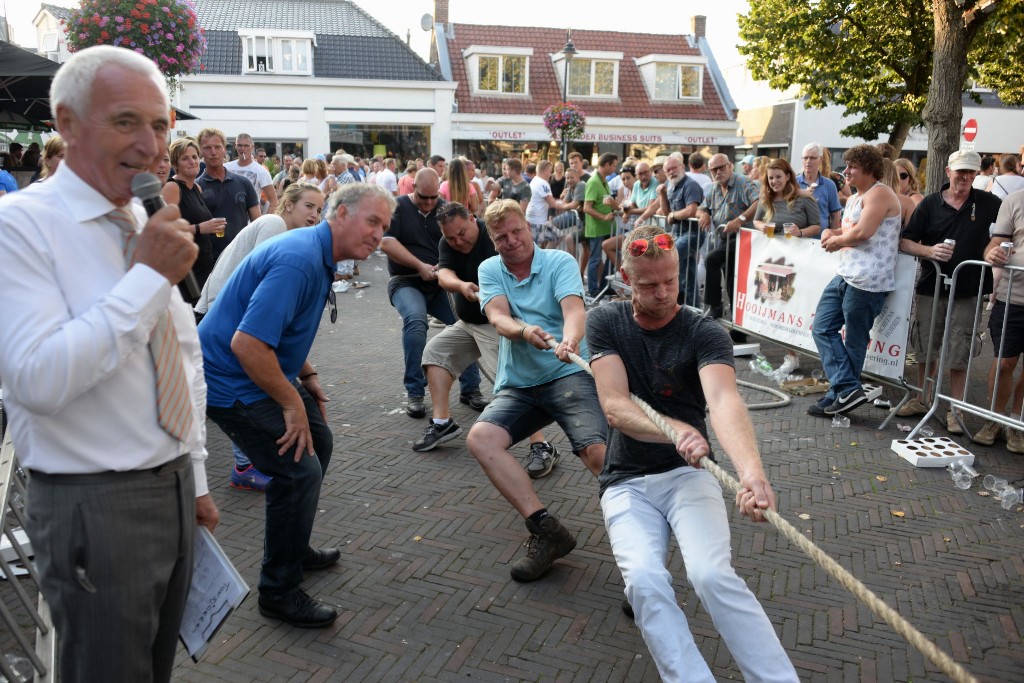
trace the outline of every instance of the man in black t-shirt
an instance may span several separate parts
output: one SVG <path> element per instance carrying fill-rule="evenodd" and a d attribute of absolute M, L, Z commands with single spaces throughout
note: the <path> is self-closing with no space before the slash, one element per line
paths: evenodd
<path fill-rule="evenodd" d="M 437 283 L 438 244 L 442 236 L 437 221 L 437 212 L 443 202 L 439 201 L 439 178 L 432 169 L 424 168 L 417 173 L 413 193 L 399 197 L 390 227 L 380 245 L 388 259 L 388 269 L 391 276 L 388 286 L 388 298 L 403 319 L 402 340 L 405 369 L 403 381 L 408 395 L 407 415 L 414 418 L 425 417 L 424 397 L 427 383 L 421 365 L 428 329 L 428 313 L 450 326 L 455 320 L 446 293 Z M 460 377 L 462 401 L 478 411 L 488 404 L 479 391 L 479 371 L 474 363 Z"/>
<path fill-rule="evenodd" d="M 946 172 L 948 182 L 937 192 L 926 196 L 916 208 L 900 238 L 900 251 L 939 262 L 942 275 L 951 277 L 956 266 L 967 260 L 982 261 L 989 242 L 989 228 L 996 220 L 1001 202 L 997 196 L 972 187 L 981 164 L 981 156 L 972 151 L 956 151 L 949 157 Z M 945 323 L 949 292 L 947 285 L 941 287 L 933 340 L 928 339 L 928 332 L 933 326 L 932 310 L 935 302 L 935 268 L 930 264 L 923 264 L 917 287 L 916 319 L 911 331 L 911 343 L 919 359 L 923 358 L 931 340 L 935 351 L 928 369 L 923 362 L 918 365 L 919 386 L 924 387 L 926 375 L 934 376 L 937 371 L 939 345 L 944 338 L 948 339 L 950 383 L 954 398 L 964 398 L 972 346 L 976 356 L 980 350 L 980 341 L 973 333 L 983 331 L 981 325 L 975 326 L 975 303 L 978 293 L 988 295 L 992 290 L 991 268 L 964 268 L 958 275 L 951 322 L 947 330 Z M 927 414 L 929 397 L 923 395 L 905 404 L 897 413 L 904 417 Z M 953 434 L 964 433 L 957 418 L 950 409 L 946 415 L 947 431 Z"/>
<path fill-rule="evenodd" d="M 428 451 L 458 436 L 462 431 L 460 426 L 451 419 L 448 398 L 454 378 L 475 362 L 479 361 L 479 366 L 493 384 L 497 372 L 499 336 L 480 308 L 478 270 L 481 263 L 497 253 L 482 221 L 472 216 L 464 206 L 455 201 L 438 208 L 437 220 L 443 236 L 438 245 L 437 279 L 441 287 L 451 294 L 458 320 L 429 341 L 423 353 L 422 362 L 432 400 L 433 417 L 422 438 L 412 446 L 415 451 Z M 530 438 L 530 452 L 526 468 L 533 479 L 548 475 L 559 456 L 555 448 L 545 440 L 542 432 L 537 432 Z"/>
<path fill-rule="evenodd" d="M 711 319 L 699 317 L 676 303 L 679 287 L 678 255 L 670 235 L 654 226 L 635 229 L 625 237 L 621 268 L 624 281 L 632 287 L 631 301 L 615 303 L 591 310 L 585 327 L 598 394 L 611 429 L 603 470 L 600 475 L 601 504 L 608 535 L 637 623 L 664 680 L 714 680 L 677 603 L 666 564 L 670 530 L 674 532 L 683 555 L 688 578 L 747 680 L 797 681 L 796 673 L 760 604 L 731 566 L 728 517 L 719 483 L 698 465 L 700 457 L 710 454 L 704 415 L 710 406 L 711 423 L 723 449 L 732 459 L 742 487 L 736 498 L 737 507 L 754 521 L 763 521 L 762 511 L 776 504 L 762 467 L 751 422 L 736 387 L 731 341 L 725 331 Z M 629 397 L 631 390 L 665 417 L 679 437 L 674 445 Z"/>

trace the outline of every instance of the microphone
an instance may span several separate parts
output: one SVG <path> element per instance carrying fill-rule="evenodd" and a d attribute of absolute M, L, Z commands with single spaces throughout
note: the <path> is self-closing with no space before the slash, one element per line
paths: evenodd
<path fill-rule="evenodd" d="M 148 173 L 139 173 L 132 178 L 131 187 L 132 194 L 140 200 L 148 216 L 152 216 L 166 205 L 161 194 L 161 183 L 155 175 Z M 197 300 L 201 292 L 196 277 L 190 270 L 186 275 L 183 281 L 186 292 L 190 300 Z"/>

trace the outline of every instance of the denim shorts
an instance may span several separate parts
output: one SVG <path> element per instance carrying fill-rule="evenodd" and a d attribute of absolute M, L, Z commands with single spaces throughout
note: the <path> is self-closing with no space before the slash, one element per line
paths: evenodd
<path fill-rule="evenodd" d="M 510 435 L 510 447 L 554 422 L 558 424 L 568 438 L 574 453 L 578 454 L 589 445 L 607 443 L 607 422 L 599 402 L 595 383 L 590 375 L 582 370 L 571 375 L 540 385 L 524 388 L 506 387 L 495 395 L 479 417 L 479 421 L 491 423 L 504 429 Z"/>

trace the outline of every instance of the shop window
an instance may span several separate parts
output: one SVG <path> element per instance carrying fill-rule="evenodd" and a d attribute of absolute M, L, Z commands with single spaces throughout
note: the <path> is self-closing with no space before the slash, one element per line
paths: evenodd
<path fill-rule="evenodd" d="M 312 75 L 312 49 L 315 44 L 315 40 L 312 34 L 300 32 L 296 33 L 279 34 L 275 32 L 264 32 L 253 34 L 244 34 L 240 33 L 243 45 L 243 66 L 246 73 L 290 75 Z"/>

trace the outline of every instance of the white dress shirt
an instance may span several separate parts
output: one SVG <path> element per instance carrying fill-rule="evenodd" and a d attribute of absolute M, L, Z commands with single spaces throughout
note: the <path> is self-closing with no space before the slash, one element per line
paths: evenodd
<path fill-rule="evenodd" d="M 205 470 L 205 417 L 206 387 L 199 342 L 191 309 L 166 279 L 148 266 L 136 264 L 125 272 L 120 229 L 105 216 L 116 207 L 63 163 L 53 178 L 0 201 L 0 370 L 15 448 L 23 467 L 47 473 L 76 474 L 149 469 L 189 452 L 192 456 L 197 496 L 208 492 Z M 161 311 L 170 310 L 182 350 L 193 406 L 193 428 L 187 441 L 181 443 L 158 426 L 155 371 L 148 345 L 150 333 Z M 145 211 L 133 204 L 140 230 L 146 221 Z"/>

